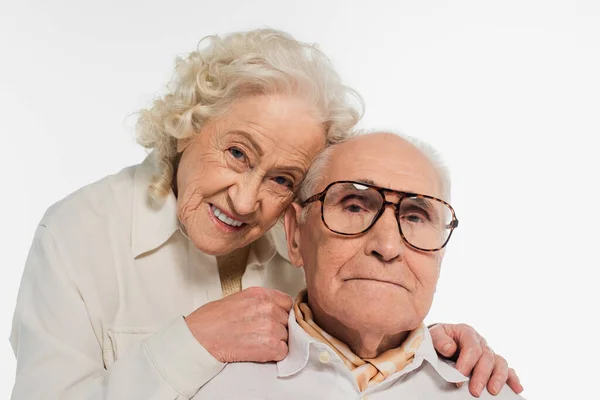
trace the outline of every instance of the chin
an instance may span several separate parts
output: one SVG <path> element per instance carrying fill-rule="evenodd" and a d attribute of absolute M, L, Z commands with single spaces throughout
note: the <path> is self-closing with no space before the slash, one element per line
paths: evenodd
<path fill-rule="evenodd" d="M 349 281 L 347 287 L 349 289 L 347 292 L 349 298 L 359 299 L 362 304 L 369 304 L 373 305 L 380 304 L 407 304 L 410 300 L 410 293 L 404 288 L 400 286 L 388 283 L 373 281 L 366 281 Z"/>
<path fill-rule="evenodd" d="M 413 329 L 417 326 L 416 317 L 412 311 L 408 311 L 399 307 L 388 308 L 380 304 L 373 307 L 365 306 L 359 320 L 364 321 L 364 325 L 368 326 L 382 332 L 386 332 L 391 334 Z"/>
<path fill-rule="evenodd" d="M 236 245 L 237 241 L 226 240 L 228 238 L 223 238 L 215 239 L 206 235 L 200 234 L 202 235 L 195 235 L 189 236 L 191 241 L 197 249 L 209 255 L 216 256 L 221 256 L 229 253 L 237 249 L 242 246 Z"/>

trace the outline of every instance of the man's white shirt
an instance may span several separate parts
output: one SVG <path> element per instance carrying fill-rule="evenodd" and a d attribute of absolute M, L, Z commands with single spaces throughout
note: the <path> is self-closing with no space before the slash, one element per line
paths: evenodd
<path fill-rule="evenodd" d="M 414 360 L 403 369 L 382 382 L 361 393 L 354 377 L 338 355 L 327 345 L 309 336 L 297 323 L 292 309 L 289 319 L 289 354 L 285 359 L 277 363 L 230 363 L 215 377 L 206 384 L 193 398 L 194 400 L 207 399 L 353 399 L 375 400 L 394 399 L 473 399 L 466 383 L 460 388 L 455 387 L 457 382 L 464 382 L 468 380 L 449 363 L 438 357 L 434 349 L 429 331 L 425 330 L 424 340 L 416 352 Z M 505 385 L 499 395 L 493 396 L 484 390 L 480 397 L 501 400 L 522 398 Z"/>

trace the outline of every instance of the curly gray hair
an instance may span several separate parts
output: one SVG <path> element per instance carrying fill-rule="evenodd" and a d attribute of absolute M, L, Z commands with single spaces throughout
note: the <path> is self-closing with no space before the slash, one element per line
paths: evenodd
<path fill-rule="evenodd" d="M 304 43 L 281 31 L 263 29 L 222 36 L 209 36 L 202 39 L 197 50 L 177 60 L 175 74 L 167 94 L 156 100 L 150 108 L 141 111 L 136 127 L 138 143 L 151 150 L 160 171 L 150 184 L 150 194 L 157 199 L 163 197 L 171 191 L 177 160 L 177 141 L 198 133 L 206 122 L 224 115 L 235 100 L 245 96 L 279 94 L 298 96 L 310 102 L 315 116 L 322 122 L 327 143 L 332 144 L 343 140 L 362 116 L 364 106 L 360 95 L 352 89 L 342 84 L 339 75 L 333 70 L 330 60 L 313 44 Z"/>

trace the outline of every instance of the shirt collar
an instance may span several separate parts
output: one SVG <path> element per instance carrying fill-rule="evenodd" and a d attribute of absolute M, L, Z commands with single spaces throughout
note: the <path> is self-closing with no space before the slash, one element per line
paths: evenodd
<path fill-rule="evenodd" d="M 287 377 L 295 374 L 301 371 L 309 362 L 310 346 L 327 346 L 309 335 L 297 324 L 293 308 L 289 315 L 288 324 L 289 335 L 288 344 L 288 353 L 287 357 L 277 363 L 278 377 Z M 416 352 L 414 360 L 403 369 L 389 377 L 386 381 L 392 380 L 420 367 L 423 361 L 427 361 L 445 381 L 452 383 L 463 382 L 469 380 L 450 365 L 439 358 L 434 348 L 431 336 L 428 329 L 425 329 L 423 340 Z M 338 357 L 332 350 L 333 356 Z"/>
<path fill-rule="evenodd" d="M 131 248 L 134 258 L 157 248 L 166 242 L 179 228 L 176 210 L 176 199 L 172 191 L 160 201 L 153 198 L 148 190 L 152 177 L 159 172 L 151 154 L 135 169 L 133 185 L 133 201 L 131 237 Z"/>
<path fill-rule="evenodd" d="M 430 334 L 429 329 L 425 329 L 424 339 L 417 351 L 415 355 L 415 362 L 419 359 L 427 361 L 445 381 L 452 383 L 465 382 L 469 379 L 463 375 L 451 365 L 439 357 L 433 345 L 432 338 Z"/>
<path fill-rule="evenodd" d="M 158 171 L 151 153 L 136 169 L 134 175 L 132 228 L 131 233 L 131 247 L 134 258 L 160 247 L 179 229 L 179 222 L 177 216 L 177 208 L 175 195 L 172 191 L 161 201 L 156 200 L 150 196 L 148 189 L 152 178 Z M 267 263 L 277 254 L 289 261 L 283 224 L 280 220 L 270 231 L 252 243 L 248 259 L 248 265 L 263 265 Z"/>
<path fill-rule="evenodd" d="M 288 355 L 282 360 L 277 363 L 278 377 L 287 377 L 295 374 L 302 370 L 307 365 L 310 352 L 310 346 L 314 344 L 320 345 L 324 345 L 324 344 L 308 335 L 299 325 L 296 320 L 293 307 L 289 314 L 288 323 Z"/>

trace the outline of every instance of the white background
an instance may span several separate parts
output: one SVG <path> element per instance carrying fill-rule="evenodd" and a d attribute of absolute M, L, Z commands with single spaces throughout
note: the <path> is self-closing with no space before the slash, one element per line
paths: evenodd
<path fill-rule="evenodd" d="M 453 202 L 461 223 L 450 243 L 430 321 L 466 322 L 475 326 L 518 371 L 529 399 L 591 398 L 597 396 L 598 322 L 598 281 L 600 238 L 598 138 L 600 134 L 600 1 L 346 1 L 116 1 L 3 1 L 0 7 L 0 168 L 1 178 L 0 398 L 9 398 L 16 365 L 7 339 L 22 269 L 35 227 L 47 207 L 76 189 L 143 159 L 145 152 L 135 144 L 131 114 L 147 104 L 171 76 L 175 57 L 194 49 L 201 36 L 267 26 L 287 30 L 303 41 L 318 42 L 334 61 L 344 79 L 364 96 L 368 108 L 362 127 L 393 127 L 430 142 L 444 154 L 453 176 Z"/>

